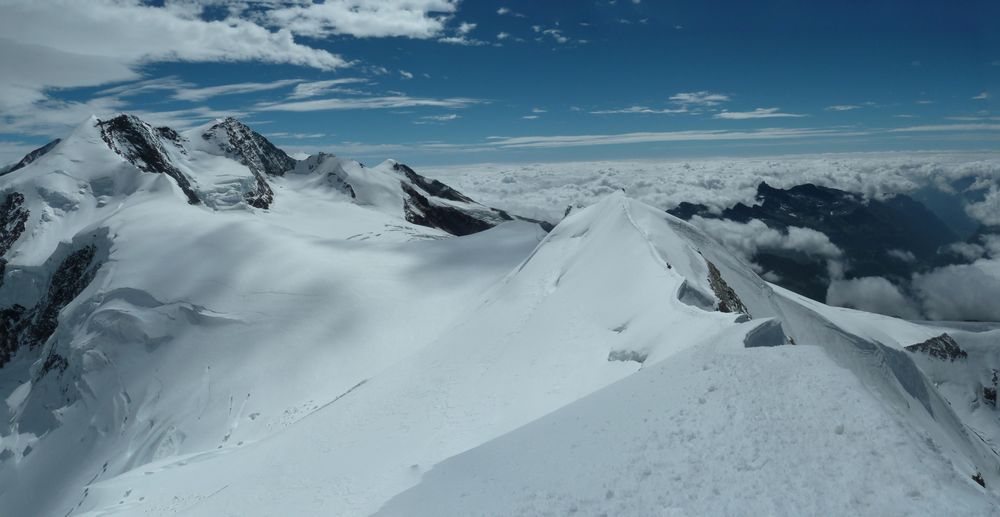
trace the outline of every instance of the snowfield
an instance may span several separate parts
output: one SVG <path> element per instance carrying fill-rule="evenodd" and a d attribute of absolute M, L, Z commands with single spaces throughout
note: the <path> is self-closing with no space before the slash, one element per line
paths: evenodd
<path fill-rule="evenodd" d="M 750 265 L 697 228 L 617 190 L 559 218 L 548 205 L 518 211 L 429 179 L 392 160 L 371 168 L 330 154 L 295 160 L 232 118 L 179 134 L 124 115 L 108 121 L 89 120 L 43 155 L 0 179 L 0 410 L 9 424 L 0 428 L 0 515 L 762 515 L 1000 515 L 1000 432 L 995 407 L 1000 329 L 948 328 L 825 306 L 764 282 Z M 523 218 L 543 214 L 554 226 Z"/>

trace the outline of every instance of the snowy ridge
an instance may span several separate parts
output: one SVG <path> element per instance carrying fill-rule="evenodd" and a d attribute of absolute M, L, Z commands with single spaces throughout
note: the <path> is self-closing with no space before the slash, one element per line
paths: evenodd
<path fill-rule="evenodd" d="M 547 233 L 536 223 L 492 209 L 391 160 L 374 167 L 324 153 L 290 164 L 257 134 L 230 118 L 181 134 L 125 116 L 105 121 L 91 120 L 31 164 L 1 178 L 0 324 L 6 361 L 0 367 L 0 409 L 10 424 L 0 429 L 0 512 L 15 515 L 220 515 L 472 515 L 565 513 L 632 515 L 760 513 L 977 515 L 995 513 L 1000 477 L 995 406 L 987 405 L 990 369 L 1000 367 L 994 332 L 948 331 L 968 357 L 947 362 L 907 347 L 940 335 L 946 330 L 822 305 L 766 283 L 744 262 L 692 225 L 617 192 L 569 215 Z M 966 399 L 978 389 L 978 406 Z"/>

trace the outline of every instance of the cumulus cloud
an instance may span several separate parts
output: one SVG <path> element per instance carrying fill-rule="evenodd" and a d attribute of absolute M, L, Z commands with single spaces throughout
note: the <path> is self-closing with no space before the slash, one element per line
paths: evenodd
<path fill-rule="evenodd" d="M 310 3 L 268 10 L 264 16 L 269 23 L 300 35 L 319 38 L 335 35 L 348 35 L 356 37 L 376 37 L 399 36 L 423 39 L 433 38 L 442 33 L 450 15 L 457 10 L 458 0 L 328 0 L 323 3 Z"/>
<path fill-rule="evenodd" d="M 912 285 L 929 318 L 941 320 L 965 320 L 1000 321 L 1000 260 L 979 260 L 971 264 L 946 266 L 927 274 L 913 276 Z"/>
<path fill-rule="evenodd" d="M 887 251 L 887 255 L 892 258 L 902 262 L 908 263 L 912 263 L 916 262 L 916 256 L 911 252 L 906 250 L 896 249 L 891 249 Z"/>
<path fill-rule="evenodd" d="M 804 227 L 790 227 L 784 232 L 769 227 L 762 221 L 753 219 L 746 223 L 742 223 L 725 219 L 712 219 L 695 216 L 690 222 L 721 242 L 724 246 L 740 255 L 750 263 L 760 251 L 780 251 L 800 253 L 813 259 L 824 260 L 827 264 L 828 275 L 833 279 L 842 275 L 844 269 L 841 260 L 844 253 L 821 232 Z"/>
<path fill-rule="evenodd" d="M 267 28 L 250 19 L 229 17 L 223 20 L 207 21 L 201 17 L 203 5 L 195 2 L 169 2 L 162 6 L 154 6 L 134 0 L 96 0 L 85 2 L 66 0 L 6 0 L 0 22 L 0 108 L 8 132 L 59 133 L 71 118 L 77 123 L 92 113 L 76 116 L 76 110 L 89 104 L 121 104 L 117 99 L 104 99 L 72 103 L 53 100 L 45 92 L 50 89 L 92 86 L 141 79 L 140 67 L 147 63 L 168 61 L 219 62 L 249 61 L 297 65 L 324 70 L 332 70 L 349 65 L 348 61 L 335 54 L 298 43 L 289 30 Z"/>
<path fill-rule="evenodd" d="M 847 280 L 834 280 L 828 287 L 826 303 L 830 305 L 853 308 L 861 310 L 894 316 L 907 319 L 919 319 L 921 315 L 919 309 L 905 295 L 899 288 L 883 277 L 864 277 Z"/>

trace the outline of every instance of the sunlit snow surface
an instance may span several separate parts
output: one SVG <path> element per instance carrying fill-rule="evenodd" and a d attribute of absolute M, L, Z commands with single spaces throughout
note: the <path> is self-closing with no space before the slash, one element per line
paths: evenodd
<path fill-rule="evenodd" d="M 201 148 L 179 157 L 197 190 L 220 203 L 192 207 L 165 175 L 140 173 L 111 153 L 83 127 L 60 148 L 0 183 L 26 191 L 34 214 L 10 266 L 29 272 L 65 243 L 91 238 L 106 241 L 108 257 L 92 284 L 61 313 L 58 334 L 45 346 L 68 357 L 66 372 L 37 376 L 38 367 L 12 363 L 0 371 L 0 393 L 11 425 L 0 432 L 0 515 L 539 515 L 869 514 L 976 515 L 998 513 L 997 412 L 971 403 L 976 387 L 962 385 L 963 371 L 949 372 L 899 349 L 942 333 L 943 329 L 824 306 L 772 286 L 699 230 L 623 193 L 592 192 L 590 208 L 576 210 L 549 234 L 527 222 L 512 222 L 462 238 L 406 222 L 380 172 L 337 169 L 371 187 L 353 200 L 306 173 L 271 179 L 275 202 L 268 211 L 250 209 L 238 202 L 246 167 Z M 949 332 L 983 363 L 997 364 L 999 332 Z M 710 277 L 713 268 L 744 303 L 751 317 L 714 311 L 719 295 Z M 978 472 L 985 478 L 985 490 L 971 479 Z"/>

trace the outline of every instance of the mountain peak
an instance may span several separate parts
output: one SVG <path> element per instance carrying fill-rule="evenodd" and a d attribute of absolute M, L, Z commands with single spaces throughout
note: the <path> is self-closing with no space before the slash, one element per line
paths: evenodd
<path fill-rule="evenodd" d="M 218 119 L 210 125 L 196 130 L 204 141 L 214 143 L 222 155 L 235 159 L 250 168 L 254 174 L 272 176 L 282 176 L 287 171 L 295 167 L 296 161 L 261 135 L 242 122 L 232 116 L 224 119 Z"/>

